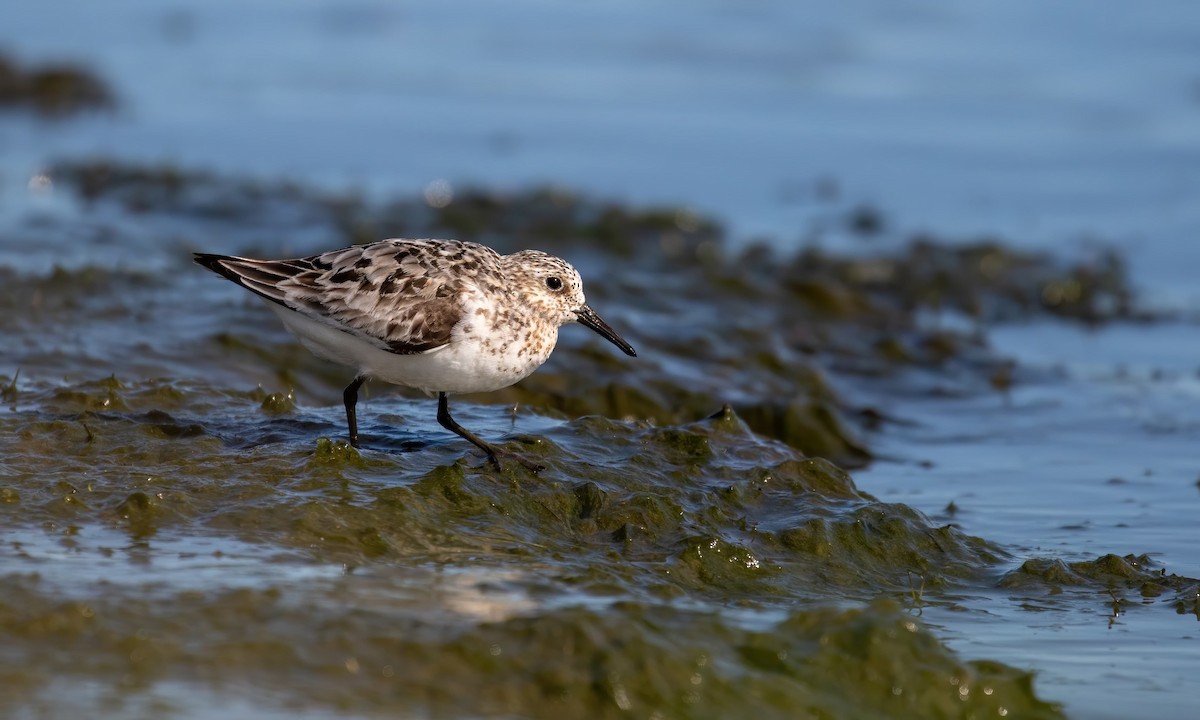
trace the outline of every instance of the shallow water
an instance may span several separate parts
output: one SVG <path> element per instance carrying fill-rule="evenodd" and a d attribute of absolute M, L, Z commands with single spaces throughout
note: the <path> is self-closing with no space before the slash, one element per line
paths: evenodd
<path fill-rule="evenodd" d="M 1200 426 L 1196 400 L 1200 390 L 1194 372 L 1145 363 L 1146 344 L 1195 334 L 1195 326 L 1121 327 L 1095 331 L 1040 324 L 993 333 L 994 344 L 1019 358 L 1033 377 L 1016 385 L 1005 397 L 904 401 L 904 415 L 918 424 L 883 440 L 878 450 L 933 464 L 928 467 L 883 462 L 856 476 L 862 485 L 991 538 L 1006 538 L 1005 546 L 1017 556 L 1086 560 L 1108 551 L 1145 553 L 1169 572 L 1195 578 L 1200 573 L 1193 522 L 1200 504 L 1195 461 L 1184 450 Z M 1027 604 L 1003 593 L 970 601 L 971 612 L 942 619 L 936 609 L 924 618 L 948 630 L 949 643 L 962 651 L 1039 669 L 1039 689 L 1089 717 L 1135 717 L 1151 706 L 1167 717 L 1185 717 L 1191 710 L 1197 615 L 1174 616 L 1151 613 L 1134 597 L 1114 615 L 1113 601 L 1102 592 L 1086 592 L 1066 602 L 1057 597 Z M 1102 696 L 1106 707 L 1092 706 Z"/>
<path fill-rule="evenodd" d="M 471 196 L 460 209 L 431 214 L 420 200 L 373 205 L 304 189 L 111 165 L 54 169 L 60 188 L 93 187 L 90 205 L 68 202 L 18 229 L 54 248 L 92 227 L 166 238 L 165 227 L 215 237 L 215 227 L 286 227 L 302 216 L 308 231 L 334 233 L 401 221 L 420 235 L 449 223 L 579 244 L 594 303 L 643 352 L 636 361 L 619 358 L 599 340 L 568 327 L 552 362 L 517 388 L 456 402 L 460 422 L 548 466 L 536 478 L 514 465 L 497 475 L 464 443 L 435 426 L 432 401 L 373 386 L 361 406 L 364 450 L 342 443 L 341 373 L 304 353 L 258 302 L 192 271 L 182 246 L 166 241 L 146 261 L 181 271 L 177 283 L 137 267 L 134 238 L 114 268 L 7 269 L 4 364 L 22 371 L 2 378 L 9 592 L 2 608 L 10 640 L 47 679 L 67 674 L 112 685 L 104 700 L 116 713 L 195 715 L 196 677 L 244 712 L 324 708 L 352 714 L 613 713 L 636 708 L 687 715 L 698 703 L 717 712 L 872 714 L 1056 716 L 1041 683 L 1081 708 L 1095 695 L 1090 654 L 1065 652 L 1062 641 L 1028 652 L 1046 633 L 1087 644 L 1101 625 L 1125 653 L 1162 649 L 1130 671 L 1102 676 L 1131 707 L 1161 693 L 1181 708 L 1189 677 L 1174 660 L 1189 650 L 1199 588 L 1185 542 L 1194 490 L 1180 460 L 1133 464 L 1102 452 L 1062 467 L 1083 436 L 1127 434 L 1137 413 L 1079 423 L 1146 382 L 1164 389 L 1134 396 L 1154 406 L 1163 456 L 1180 440 L 1165 429 L 1194 423 L 1177 391 L 1191 381 L 1165 367 L 1152 374 L 1135 362 L 1112 378 L 1038 360 L 1014 365 L 1000 350 L 1049 326 L 1074 334 L 1082 316 L 1117 336 L 1142 330 L 1118 269 L 1013 253 L 1000 246 L 960 249 L 927 245 L 868 258 L 726 254 L 718 228 L 701 219 L 623 210 L 564 195 Z M 9 683 L 14 713 L 54 706 L 55 685 L 20 672 Z M 438 677 L 493 689 L 471 698 L 448 694 Z M 1078 284 L 1079 301 L 1047 303 L 1046 289 Z M 943 321 L 913 310 L 936 295 Z M 977 318 L 954 329 L 954 308 L 971 308 Z M 855 468 L 879 500 L 832 464 Z M 660 309 L 644 310 L 645 297 L 670 290 Z M 1037 691 L 1020 668 L 1040 669 Z M 1137 619 L 1135 639 L 1114 640 Z M 514 648 L 521 659 L 488 661 Z M 913 662 L 934 674 L 907 675 Z M 632 260 L 639 273 L 613 271 Z"/>
<path fill-rule="evenodd" d="M 820 11 L 797 3 L 618 6 L 608 11 L 520 3 L 501 16 L 488 6 L 206 5 L 168 13 L 133 1 L 96 16 L 49 2 L 7 17 L 0 43 L 22 58 L 92 61 L 120 99 L 113 113 L 49 122 L 24 114 L 0 116 L 0 390 L 0 490 L 4 712 L 22 718 L 95 708 L 130 717 L 230 715 L 650 715 L 998 715 L 1092 717 L 1187 717 L 1196 691 L 1197 560 L 1197 302 L 1192 277 L 1197 148 L 1185 3 L 1151 16 L 1118 5 L 1046 19 L 1032 2 L 995 9 L 861 3 Z M 360 454 L 341 445 L 343 372 L 308 357 L 260 305 L 190 264 L 189 250 L 294 255 L 378 237 L 431 234 L 560 251 L 582 269 L 593 305 L 642 352 L 632 361 L 573 327 L 547 367 L 514 390 L 455 401 L 459 421 L 550 466 L 541 476 L 490 473 L 470 448 L 435 425 L 432 401 L 369 385 L 360 410 L 368 443 Z M 1006 239 L 961 255 L 941 243 L 907 249 L 913 228 L 953 245 L 979 235 Z M 448 208 L 430 207 L 421 191 L 443 177 L 455 191 Z M 585 193 L 516 189 L 550 181 Z M 704 218 L 711 212 L 729 221 L 729 238 Z M 639 211 L 643 202 L 687 205 Z"/>
<path fill-rule="evenodd" d="M 1147 288 L 1176 300 L 1200 301 L 1187 279 L 1200 258 L 1188 237 L 1199 224 L 1200 126 L 1195 119 L 1195 3 L 1171 0 L 1153 14 L 1114 0 L 1049 9 L 1035 1 L 950 6 L 928 0 L 859 0 L 834 6 L 803 2 L 618 2 L 600 8 L 526 0 L 498 10 L 479 0 L 404 5 L 368 0 L 332 6 L 319 2 L 245 4 L 221 1 L 174 6 L 131 0 L 95 13 L 67 0 L 53 0 L 8 13 L 0 44 L 22 59 L 78 59 L 112 80 L 121 104 L 115 112 L 59 129 L 7 122 L 1 135 L 11 187 L 20 187 L 52 156 L 109 155 L 358 188 L 387 195 L 417 193 L 437 179 L 505 188 L 549 182 L 627 201 L 685 204 L 724 218 L 739 239 L 765 233 L 790 246 L 810 239 L 837 246 L 853 240 L 838 221 L 844 208 L 872 204 L 887 213 L 883 239 L 922 230 L 957 236 L 1000 236 L 1025 245 L 1063 249 L 1102 239 L 1133 253 Z"/>

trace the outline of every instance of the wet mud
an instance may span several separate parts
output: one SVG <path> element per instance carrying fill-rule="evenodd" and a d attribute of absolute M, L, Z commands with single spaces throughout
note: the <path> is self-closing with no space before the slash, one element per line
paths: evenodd
<path fill-rule="evenodd" d="M 788 256 L 759 245 L 731 247 L 719 223 L 682 208 L 629 208 L 550 188 L 510 194 L 462 190 L 443 208 L 417 197 L 383 200 L 173 168 L 94 160 L 63 163 L 49 172 L 73 208 L 12 229 L 0 246 L 64 248 L 91 242 L 80 263 L 46 268 L 5 257 L 0 270 L 0 389 L 0 521 L 6 526 L 0 620 L 8 661 L 0 661 L 0 708 L 52 707 L 59 682 L 94 683 L 100 708 L 194 716 L 205 693 L 248 698 L 254 706 L 340 714 L 709 717 L 1060 717 L 1063 709 L 1037 692 L 1031 672 L 987 659 L 963 660 L 920 617 L 926 607 L 971 608 L 975 595 L 1004 594 L 1014 604 L 1134 602 L 1153 612 L 1196 615 L 1200 581 L 1172 574 L 1130 547 L 1084 562 L 1047 556 L 1019 560 L 1008 547 L 858 489 L 851 473 L 876 461 L 875 434 L 909 420 L 876 407 L 860 385 L 924 397 L 946 392 L 1001 397 L 1020 378 L 1013 360 L 991 350 L 987 332 L 998 324 L 1032 318 L 1091 326 L 1156 321 L 1136 300 L 1120 257 L 1103 251 L 1079 260 L 1017 251 L 994 239 L 954 245 L 923 236 L 900 249 L 845 257 L 807 248 Z M 582 270 L 590 304 L 640 350 L 635 360 L 568 326 L 550 363 L 517 387 L 455 401 L 460 423 L 547 467 L 535 476 L 514 462 L 496 473 L 471 446 L 437 427 L 432 399 L 371 383 L 359 406 L 363 450 L 348 447 L 339 399 L 349 374 L 309 356 L 262 307 L 189 266 L 189 250 L 256 255 L 297 255 L 391 236 L 457 237 L 509 251 L 530 246 L 567 256 Z"/>

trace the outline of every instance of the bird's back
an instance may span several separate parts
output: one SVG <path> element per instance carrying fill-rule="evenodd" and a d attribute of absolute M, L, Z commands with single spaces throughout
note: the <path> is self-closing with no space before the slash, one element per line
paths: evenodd
<path fill-rule="evenodd" d="M 463 297 L 467 295 L 503 293 L 503 281 L 498 254 L 486 246 L 458 241 L 434 240 L 388 240 L 367 245 L 350 247 L 304 258 L 263 260 L 197 253 L 196 262 L 274 303 L 347 333 L 379 349 L 396 354 L 417 354 L 434 350 L 450 342 L 454 326 L 464 317 Z"/>

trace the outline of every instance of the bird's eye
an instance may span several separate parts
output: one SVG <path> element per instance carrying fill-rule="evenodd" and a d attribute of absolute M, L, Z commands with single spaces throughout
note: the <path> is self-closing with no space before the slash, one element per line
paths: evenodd
<path fill-rule="evenodd" d="M 562 282 L 560 278 L 556 276 L 547 277 L 545 281 L 548 288 L 555 291 L 560 290 L 563 286 Z"/>

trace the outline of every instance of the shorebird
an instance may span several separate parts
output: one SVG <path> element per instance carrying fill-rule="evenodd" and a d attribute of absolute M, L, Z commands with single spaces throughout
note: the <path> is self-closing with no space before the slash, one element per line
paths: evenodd
<path fill-rule="evenodd" d="M 503 256 L 483 245 L 455 240 L 392 239 L 296 259 L 267 260 L 197 253 L 194 261 L 265 299 L 289 331 L 316 356 L 356 369 L 356 374 L 343 393 L 350 444 L 359 448 L 356 408 L 358 389 L 372 378 L 438 395 L 438 423 L 483 450 L 498 470 L 502 451 L 459 425 L 449 413 L 448 394 L 492 391 L 514 384 L 541 366 L 555 348 L 559 327 L 575 321 L 593 330 L 631 356 L 637 352 L 586 304 L 579 274 L 566 260 L 532 249 Z M 528 468 L 541 468 L 517 456 Z"/>

